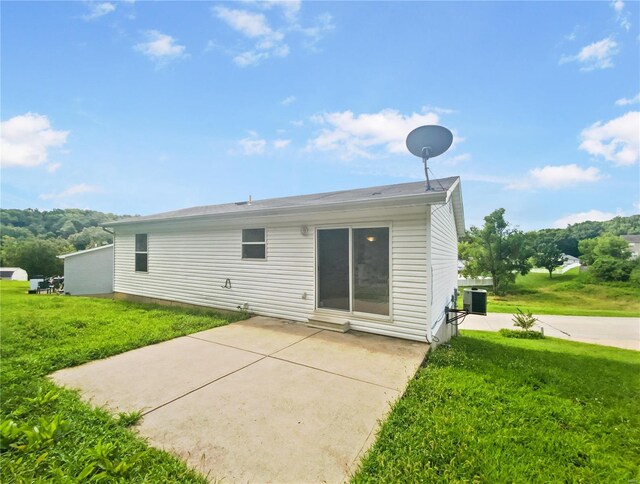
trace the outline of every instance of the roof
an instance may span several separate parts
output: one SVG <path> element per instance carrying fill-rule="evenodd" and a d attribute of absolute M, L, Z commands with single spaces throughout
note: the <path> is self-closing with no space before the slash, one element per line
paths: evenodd
<path fill-rule="evenodd" d="M 6 272 L 11 271 L 9 272 L 14 272 L 18 270 L 23 270 L 22 268 L 18 267 L 0 267 L 0 271 Z"/>
<path fill-rule="evenodd" d="M 58 257 L 56 258 L 62 259 L 66 259 L 66 258 L 84 254 L 98 251 L 113 247 L 113 244 L 108 244 L 98 247 L 84 250 L 66 254 L 56 256 Z"/>
<path fill-rule="evenodd" d="M 640 235 L 621 235 L 622 238 L 629 243 L 640 243 Z"/>
<path fill-rule="evenodd" d="M 431 180 L 432 190 L 425 192 L 425 181 L 363 188 L 305 195 L 213 205 L 201 206 L 144 216 L 134 217 L 109 222 L 102 224 L 107 227 L 145 222 L 164 221 L 199 217 L 233 215 L 232 216 L 269 214 L 298 209 L 330 208 L 335 205 L 348 204 L 360 205 L 373 204 L 379 201 L 386 201 L 432 203 L 441 203 L 448 200 L 452 193 L 456 190 L 456 195 L 453 200 L 456 211 L 456 222 L 459 234 L 464 231 L 464 225 L 461 196 L 459 194 L 459 177 L 450 177 L 437 180 Z"/>

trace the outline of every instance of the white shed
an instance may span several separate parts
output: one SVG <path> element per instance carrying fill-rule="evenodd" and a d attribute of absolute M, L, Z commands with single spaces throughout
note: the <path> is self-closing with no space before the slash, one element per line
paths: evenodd
<path fill-rule="evenodd" d="M 9 280 L 26 281 L 28 280 L 28 276 L 27 272 L 23 269 L 18 267 L 2 267 L 0 270 L 0 279 L 5 280 Z"/>
<path fill-rule="evenodd" d="M 114 249 L 113 244 L 103 246 L 59 256 L 58 257 L 64 260 L 64 287 L 65 293 L 72 295 L 92 295 L 113 293 L 113 279 Z"/>
<path fill-rule="evenodd" d="M 199 207 L 105 223 L 114 230 L 115 252 L 114 290 L 117 296 L 167 300 L 231 310 L 244 309 L 256 314 L 277 317 L 332 329 L 350 329 L 422 341 L 446 341 L 452 329 L 445 322 L 445 307 L 450 306 L 457 287 L 457 239 L 464 233 L 464 217 L 459 177 L 432 181 L 432 190 L 426 191 L 424 182 L 402 184 L 309 195 Z"/>

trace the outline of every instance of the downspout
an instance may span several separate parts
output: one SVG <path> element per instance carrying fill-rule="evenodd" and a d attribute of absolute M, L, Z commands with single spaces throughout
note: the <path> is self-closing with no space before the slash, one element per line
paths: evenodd
<path fill-rule="evenodd" d="M 426 229 L 427 233 L 426 244 L 427 259 L 426 263 L 427 291 L 426 298 L 427 296 L 427 302 L 432 301 L 426 305 L 426 326 L 427 324 L 426 341 L 428 344 L 432 344 L 433 339 L 431 315 L 432 309 L 433 283 L 431 267 L 432 260 L 431 253 L 431 217 L 432 207 L 428 203 L 426 213 L 427 218 Z"/>

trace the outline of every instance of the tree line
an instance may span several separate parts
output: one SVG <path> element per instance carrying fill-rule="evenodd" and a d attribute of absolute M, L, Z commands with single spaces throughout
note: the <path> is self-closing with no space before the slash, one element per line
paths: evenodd
<path fill-rule="evenodd" d="M 463 276 L 470 277 L 488 276 L 492 278 L 494 294 L 504 294 L 515 281 L 517 274 L 526 275 L 533 266 L 546 268 L 551 279 L 554 270 L 564 264 L 566 254 L 579 257 L 582 264 L 588 267 L 590 276 L 597 281 L 633 281 L 640 284 L 640 261 L 632 259 L 628 243 L 620 235 L 640 235 L 640 215 L 625 217 L 618 217 L 606 222 L 584 222 L 571 225 L 564 229 L 544 229 L 526 233 L 514 227 L 505 220 L 505 208 L 499 208 L 484 218 L 483 227 L 471 227 L 459 243 L 459 258 L 464 261 Z"/>
<path fill-rule="evenodd" d="M 505 219 L 505 210 L 501 208 L 486 216 L 483 228 L 471 227 L 463 238 L 459 246 L 460 258 L 465 261 L 464 274 L 469 277 L 488 276 L 493 277 L 495 293 L 504 292 L 509 285 L 515 281 L 516 273 L 525 274 L 534 266 L 547 268 L 551 277 L 554 269 L 563 264 L 563 254 L 579 257 L 600 280 L 629 280 L 638 263 L 630 262 L 627 244 L 616 236 L 630 234 L 640 234 L 640 215 L 628 217 L 619 217 L 603 222 L 588 221 L 571 225 L 564 229 L 544 229 L 525 233 L 511 226 Z M 62 274 L 63 264 L 58 255 L 105 245 L 112 242 L 112 236 L 100 227 L 102 223 L 126 217 L 97 211 L 74 209 L 57 209 L 49 211 L 40 211 L 36 209 L 0 209 L 0 264 L 4 267 L 22 267 L 30 276 L 38 274 L 49 276 Z"/>
<path fill-rule="evenodd" d="M 35 209 L 0 209 L 0 266 L 5 267 L 20 267 L 26 270 L 29 276 L 36 275 L 52 276 L 63 274 L 63 261 L 57 258 L 57 255 L 93 248 L 112 243 L 112 236 L 101 228 L 99 224 L 125 217 L 91 210 L 69 209 L 56 209 L 49 211 L 42 211 Z"/>

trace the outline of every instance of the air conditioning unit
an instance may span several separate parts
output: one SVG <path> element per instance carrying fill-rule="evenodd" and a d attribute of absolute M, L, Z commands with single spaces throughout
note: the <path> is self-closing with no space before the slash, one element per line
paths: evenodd
<path fill-rule="evenodd" d="M 486 315 L 487 301 L 487 294 L 486 290 L 474 288 L 469 289 L 464 289 L 463 294 L 463 309 L 471 314 Z"/>

